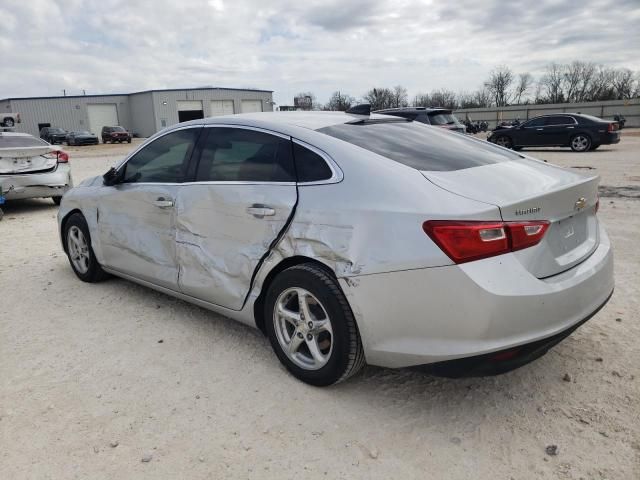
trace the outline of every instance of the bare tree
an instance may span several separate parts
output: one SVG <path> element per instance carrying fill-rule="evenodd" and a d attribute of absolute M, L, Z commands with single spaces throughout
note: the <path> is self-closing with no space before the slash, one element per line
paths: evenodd
<path fill-rule="evenodd" d="M 514 79 L 513 73 L 507 66 L 499 66 L 491 72 L 488 80 L 485 84 L 486 87 L 492 95 L 494 102 L 496 106 L 505 106 L 509 104 L 511 95 L 509 89 Z"/>
<path fill-rule="evenodd" d="M 432 103 L 431 98 L 429 94 L 425 94 L 419 93 L 414 98 L 413 102 L 413 106 L 418 107 L 427 107 L 431 106 Z"/>
<path fill-rule="evenodd" d="M 526 95 L 531 86 L 533 82 L 533 78 L 531 74 L 526 72 L 519 74 L 516 86 L 514 92 L 514 100 L 516 104 L 522 104 L 522 97 Z"/>
<path fill-rule="evenodd" d="M 549 103 L 560 103 L 564 101 L 563 82 L 564 74 L 562 65 L 552 63 L 546 67 L 545 73 L 541 79 L 541 83 L 546 93 L 546 96 L 545 100 Z"/>
<path fill-rule="evenodd" d="M 457 100 L 455 92 L 449 90 L 443 89 L 433 91 L 430 95 L 432 103 L 432 106 L 453 109 L 457 109 Z"/>
<path fill-rule="evenodd" d="M 492 102 L 491 95 L 487 88 L 483 88 L 476 91 L 473 95 L 474 100 L 478 107 L 490 107 Z"/>
<path fill-rule="evenodd" d="M 394 101 L 393 99 L 394 95 L 392 90 L 388 88 L 373 88 L 366 93 L 363 97 L 365 101 L 371 105 L 371 110 L 377 110 L 387 108 L 392 108 L 394 105 Z"/>
<path fill-rule="evenodd" d="M 618 99 L 627 99 L 632 97 L 634 90 L 634 83 L 633 72 L 628 69 L 618 69 L 620 70 L 615 70 L 612 76 L 612 82 L 614 90 Z"/>
<path fill-rule="evenodd" d="M 344 111 L 350 108 L 355 101 L 353 97 L 347 94 L 343 94 L 339 91 L 335 91 L 331 96 L 328 103 L 324 107 L 325 110 L 340 111 Z"/>
<path fill-rule="evenodd" d="M 398 85 L 393 88 L 392 95 L 392 102 L 394 107 L 404 107 L 408 105 L 408 98 L 407 89 L 400 85 Z"/>

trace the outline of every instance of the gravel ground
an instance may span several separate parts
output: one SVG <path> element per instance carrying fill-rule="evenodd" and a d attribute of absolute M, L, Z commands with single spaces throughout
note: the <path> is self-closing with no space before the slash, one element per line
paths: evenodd
<path fill-rule="evenodd" d="M 91 479 L 344 478 L 640 479 L 640 287 L 639 210 L 640 168 L 640 137 L 626 134 L 620 144 L 583 155 L 551 148 L 525 152 L 564 166 L 597 169 L 604 186 L 600 213 L 615 246 L 617 287 L 611 302 L 594 318 L 541 359 L 514 372 L 497 377 L 454 380 L 436 378 L 411 370 L 392 370 L 369 367 L 349 382 L 322 390 L 297 382 L 282 369 L 261 333 L 194 306 L 116 278 L 94 286 L 77 281 L 60 246 L 56 229 L 56 207 L 48 200 L 19 201 L 6 206 L 0 246 L 0 477 L 10 479 Z M 135 144 L 69 148 L 75 181 L 103 172 Z"/>

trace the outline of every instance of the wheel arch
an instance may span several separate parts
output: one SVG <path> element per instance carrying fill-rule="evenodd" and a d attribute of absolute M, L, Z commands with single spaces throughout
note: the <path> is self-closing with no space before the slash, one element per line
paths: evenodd
<path fill-rule="evenodd" d="M 331 277 L 337 281 L 337 277 L 332 268 L 318 260 L 310 257 L 302 256 L 298 255 L 282 259 L 279 263 L 270 270 L 262 284 L 260 292 L 254 303 L 253 308 L 255 323 L 259 330 L 266 334 L 264 311 L 264 303 L 267 292 L 271 284 L 278 274 L 287 269 L 300 264 L 309 263 L 313 264 L 321 268 L 328 273 Z"/>

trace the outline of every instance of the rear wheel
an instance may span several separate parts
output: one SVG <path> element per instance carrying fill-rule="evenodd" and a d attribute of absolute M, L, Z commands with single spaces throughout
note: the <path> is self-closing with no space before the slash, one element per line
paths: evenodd
<path fill-rule="evenodd" d="M 591 140 L 589 136 L 585 134 L 577 134 L 571 138 L 570 145 L 572 150 L 578 152 L 583 152 L 588 151 L 591 147 Z"/>
<path fill-rule="evenodd" d="M 495 141 L 496 144 L 503 147 L 508 148 L 513 148 L 513 143 L 510 137 L 504 135 L 500 135 L 502 136 L 497 137 Z"/>
<path fill-rule="evenodd" d="M 360 370 L 365 363 L 363 348 L 353 314 L 345 297 L 335 279 L 321 267 L 314 264 L 309 263 L 295 266 L 280 273 L 271 284 L 267 292 L 264 311 L 267 334 L 274 351 L 283 365 L 296 377 L 306 383 L 317 386 L 326 386 L 345 380 Z"/>
<path fill-rule="evenodd" d="M 83 281 L 91 283 L 100 281 L 107 277 L 107 275 L 98 262 L 91 246 L 91 239 L 87 223 L 83 215 L 79 213 L 75 213 L 65 223 L 63 235 L 67 254 L 72 268 L 78 277 Z"/>
<path fill-rule="evenodd" d="M 15 125 L 15 121 L 10 117 L 6 117 L 3 122 L 5 127 L 14 127 Z"/>

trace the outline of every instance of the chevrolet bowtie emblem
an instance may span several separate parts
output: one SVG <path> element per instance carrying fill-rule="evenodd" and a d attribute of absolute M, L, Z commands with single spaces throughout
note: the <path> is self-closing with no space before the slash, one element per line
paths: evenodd
<path fill-rule="evenodd" d="M 576 210 L 580 210 L 584 208 L 586 206 L 587 202 L 585 198 L 584 197 L 580 197 L 575 203 L 574 205 L 574 209 Z"/>

